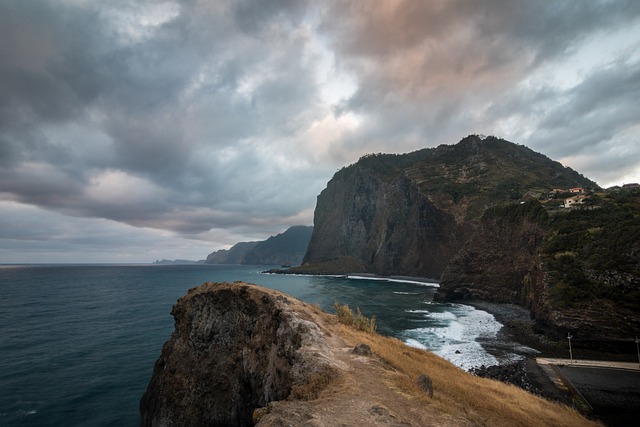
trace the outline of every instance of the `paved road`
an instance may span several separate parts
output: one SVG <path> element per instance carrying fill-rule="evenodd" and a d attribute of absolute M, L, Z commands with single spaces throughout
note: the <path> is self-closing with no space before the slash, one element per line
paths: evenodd
<path fill-rule="evenodd" d="M 570 389 L 576 389 L 580 397 L 584 398 L 593 409 L 593 415 L 600 419 L 608 426 L 640 426 L 640 366 L 636 363 L 603 362 L 597 361 L 572 361 L 561 359 L 538 359 L 537 361 L 554 383 L 561 389 L 566 386 Z"/>
<path fill-rule="evenodd" d="M 640 422 L 640 371 L 633 371 L 611 368 L 582 367 L 573 365 L 560 366 L 562 372 L 580 392 L 593 408 L 594 414 L 611 426 L 638 426 Z"/>
<path fill-rule="evenodd" d="M 548 364 L 560 366 L 568 365 L 569 366 L 595 367 L 606 368 L 616 368 L 633 371 L 640 371 L 640 363 L 636 363 L 609 361 L 585 360 L 577 359 L 569 360 L 571 359 L 548 358 L 536 358 L 537 363 L 543 365 Z"/>

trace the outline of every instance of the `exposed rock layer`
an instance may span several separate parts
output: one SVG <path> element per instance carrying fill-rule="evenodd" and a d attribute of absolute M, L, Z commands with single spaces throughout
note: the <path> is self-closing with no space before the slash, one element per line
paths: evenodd
<path fill-rule="evenodd" d="M 162 355 L 156 363 L 151 382 L 141 401 L 141 425 L 148 426 L 206 425 L 242 426 L 253 425 L 252 416 L 254 409 L 265 406 L 270 402 L 287 399 L 296 387 L 302 387 L 313 372 L 326 372 L 329 366 L 322 354 L 324 345 L 317 325 L 298 316 L 296 312 L 301 303 L 276 292 L 263 290 L 254 285 L 242 284 L 220 284 L 206 283 L 179 299 L 172 311 L 175 321 L 175 331 L 163 348 Z M 311 357 L 308 352 L 316 353 Z"/>

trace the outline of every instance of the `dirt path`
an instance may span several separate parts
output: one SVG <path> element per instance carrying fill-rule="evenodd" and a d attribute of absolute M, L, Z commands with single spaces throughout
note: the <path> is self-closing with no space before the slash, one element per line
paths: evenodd
<path fill-rule="evenodd" d="M 354 345 L 345 342 L 335 331 L 337 324 L 327 324 L 324 318 L 318 317 L 313 319 L 327 334 L 331 357 L 340 373 L 340 379 L 323 392 L 320 398 L 312 402 L 298 401 L 274 402 L 270 405 L 269 414 L 263 417 L 258 425 L 262 427 L 281 426 L 324 426 L 328 427 L 343 426 L 464 426 L 470 424 L 465 420 L 447 418 L 442 414 L 430 409 L 428 404 L 404 393 L 393 384 L 393 376 L 397 375 L 394 369 L 374 354 L 368 355 L 358 355 L 353 352 Z"/>

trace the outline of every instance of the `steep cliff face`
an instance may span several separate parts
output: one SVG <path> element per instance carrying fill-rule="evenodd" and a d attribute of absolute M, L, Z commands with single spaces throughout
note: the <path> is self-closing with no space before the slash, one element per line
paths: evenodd
<path fill-rule="evenodd" d="M 300 315 L 302 303 L 274 291 L 268 291 L 250 284 L 218 284 L 208 283 L 191 290 L 177 302 L 172 311 L 175 321 L 175 331 L 163 348 L 161 356 L 156 363 L 151 381 L 141 401 L 141 426 L 248 426 L 253 425 L 252 415 L 255 408 L 266 406 L 269 402 L 287 399 L 297 388 L 303 388 L 313 374 L 322 373 L 329 376 L 332 369 L 326 356 L 327 346 L 317 325 Z"/>
<path fill-rule="evenodd" d="M 260 242 L 246 254 L 242 262 L 244 264 L 267 265 L 285 264 L 290 265 L 297 265 L 301 264 L 314 228 L 310 226 L 292 226 L 283 233 L 277 235 Z"/>
<path fill-rule="evenodd" d="M 541 192 L 556 188 L 564 188 L 580 186 L 597 188 L 596 184 L 556 162 L 525 147 L 492 137 L 469 136 L 456 145 L 423 150 L 403 155 L 370 155 L 336 173 L 318 198 L 314 218 L 314 230 L 303 264 L 316 264 L 342 257 L 351 258 L 369 272 L 386 275 L 401 274 L 439 278 L 449 261 L 475 232 L 480 218 L 488 207 L 498 203 L 535 197 Z"/>
<path fill-rule="evenodd" d="M 579 345 L 630 352 L 633 346 L 622 344 L 612 344 L 610 340 L 631 340 L 640 326 L 640 232 L 640 193 L 610 194 L 592 209 L 551 211 L 550 217 L 538 202 L 497 206 L 486 211 L 475 233 L 452 259 L 443 273 L 436 298 L 443 301 L 476 300 L 518 304 L 530 309 L 538 330 L 549 337 L 559 339 L 570 333 L 576 340 L 587 340 Z"/>
<path fill-rule="evenodd" d="M 476 231 L 451 260 L 443 273 L 437 296 L 438 300 L 481 300 L 493 302 L 517 304 L 535 310 L 538 304 L 541 274 L 540 255 L 547 231 L 546 223 L 547 213 L 536 201 L 527 203 L 489 209 L 483 216 Z"/>
<path fill-rule="evenodd" d="M 205 264 L 242 264 L 245 257 L 256 245 L 259 242 L 239 242 L 227 250 L 223 249 L 213 252 L 206 257 Z"/>
<path fill-rule="evenodd" d="M 428 277 L 438 277 L 450 256 L 457 250 L 461 228 L 452 215 L 440 209 L 423 194 L 405 173 L 388 182 L 384 181 L 372 171 L 364 168 L 354 168 L 347 173 L 339 174 L 330 181 L 327 187 L 319 196 L 314 218 L 315 228 L 303 264 L 324 262 L 341 257 L 349 257 L 364 265 L 367 271 L 380 274 L 410 274 Z"/>

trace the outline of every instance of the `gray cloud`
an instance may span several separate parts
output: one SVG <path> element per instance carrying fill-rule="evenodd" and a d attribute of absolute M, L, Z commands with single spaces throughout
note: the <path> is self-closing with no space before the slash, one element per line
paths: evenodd
<path fill-rule="evenodd" d="M 189 246 L 218 248 L 238 241 L 269 237 L 295 223 L 310 223 L 316 196 L 335 170 L 369 152 L 403 152 L 455 141 L 470 133 L 496 134 L 562 160 L 603 184 L 638 175 L 640 154 L 636 138 L 639 58 L 634 53 L 640 34 L 640 3 L 633 1 L 535 3 L 520 1 L 382 2 L 358 1 L 307 2 L 289 0 L 161 3 L 153 1 L 80 2 L 76 1 L 13 1 L 0 4 L 0 213 L 13 218 L 19 207 L 32 218 L 21 229 L 0 222 L 0 248 L 29 251 L 80 248 L 89 241 L 100 255 L 99 245 L 137 248 L 175 238 L 174 251 Z M 582 50 L 599 39 L 627 43 L 627 51 L 611 44 L 605 51 Z M 574 68 L 562 85 L 556 82 L 572 57 L 585 62 L 584 68 Z M 65 233 L 44 233 L 46 221 Z M 157 257 L 187 257 L 179 252 Z"/>

